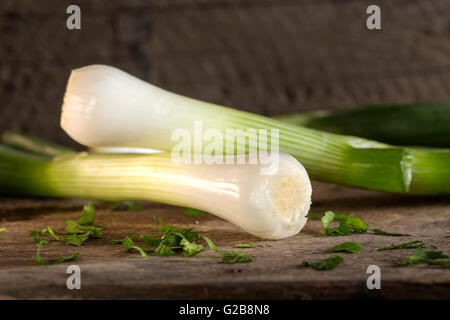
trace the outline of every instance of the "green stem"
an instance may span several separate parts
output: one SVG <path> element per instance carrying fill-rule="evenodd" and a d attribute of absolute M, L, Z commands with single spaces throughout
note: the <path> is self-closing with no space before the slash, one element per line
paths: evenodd
<path fill-rule="evenodd" d="M 357 136 L 398 145 L 417 145 L 441 147 L 450 147 L 450 103 L 413 103 L 411 104 L 393 104 L 371 105 L 342 109 L 311 112 L 279 116 L 275 118 L 289 123 L 334 133 Z"/>
<path fill-rule="evenodd" d="M 369 140 L 323 132 L 291 124 L 257 115 L 223 107 L 222 112 L 215 110 L 215 114 L 221 114 L 221 129 L 231 128 L 244 130 L 249 128 L 264 129 L 279 129 L 279 151 L 288 153 L 297 158 L 306 168 L 311 179 L 372 189 L 391 192 L 408 192 L 411 178 L 411 157 L 409 151 L 402 148 L 395 147 Z"/>
<path fill-rule="evenodd" d="M 37 154 L 50 157 L 68 154 L 72 154 L 76 151 L 70 149 L 47 141 L 39 138 L 21 133 L 10 131 L 5 131 L 2 136 L 2 142 L 7 145 Z"/>

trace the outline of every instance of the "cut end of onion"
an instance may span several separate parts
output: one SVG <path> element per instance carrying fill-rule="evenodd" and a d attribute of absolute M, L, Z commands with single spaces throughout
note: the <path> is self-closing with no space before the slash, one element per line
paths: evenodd
<path fill-rule="evenodd" d="M 280 239 L 289 237 L 299 233 L 305 225 L 307 221 L 307 217 L 311 203 L 312 189 L 310 180 L 306 171 L 302 165 L 294 158 L 287 154 L 279 154 L 278 168 L 273 174 L 261 175 L 256 182 L 260 187 L 254 187 L 256 191 L 250 199 L 255 210 L 259 211 L 259 220 L 256 216 L 252 226 L 260 224 L 261 231 L 246 229 L 251 233 L 257 236 L 268 239 Z M 267 216 L 267 220 L 262 218 Z"/>

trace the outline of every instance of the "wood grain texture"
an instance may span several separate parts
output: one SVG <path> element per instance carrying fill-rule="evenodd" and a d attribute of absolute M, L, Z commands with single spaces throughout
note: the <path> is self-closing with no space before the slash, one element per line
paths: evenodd
<path fill-rule="evenodd" d="M 299 235 L 281 241 L 265 241 L 246 234 L 227 222 L 211 215 L 189 217 L 182 215 L 183 209 L 154 203 L 146 203 L 142 212 L 108 212 L 106 205 L 99 204 L 96 223 L 104 227 L 102 239 L 90 240 L 80 248 L 72 247 L 57 243 L 46 247 L 43 252 L 44 258 L 72 254 L 79 249 L 82 258 L 74 263 L 82 269 L 82 290 L 70 290 L 66 288 L 66 267 L 72 263 L 50 266 L 39 265 L 34 261 L 35 246 L 27 235 L 28 229 L 40 229 L 50 225 L 56 230 L 63 230 L 65 219 L 78 219 L 83 201 L 12 199 L 2 199 L 0 206 L 1 226 L 7 227 L 9 232 L 0 234 L 0 298 L 52 299 L 71 298 L 106 299 L 265 299 L 320 299 L 369 298 L 414 299 L 421 298 L 450 299 L 450 272 L 445 269 L 425 266 L 397 267 L 394 262 L 414 253 L 412 249 L 378 252 L 372 252 L 373 248 L 419 239 L 435 245 L 445 252 L 450 253 L 450 202 L 448 198 L 421 198 L 400 196 L 347 188 L 336 188 L 331 185 L 315 183 L 313 212 L 320 213 L 329 210 L 348 213 L 352 212 L 361 217 L 373 228 L 402 233 L 410 233 L 411 237 L 394 238 L 365 234 L 342 237 L 328 237 L 324 235 L 319 221 L 310 221 Z M 108 244 L 110 240 L 122 238 L 130 232 L 150 235 L 156 224 L 152 219 L 153 215 L 160 217 L 169 223 L 191 228 L 213 239 L 220 249 L 231 250 L 236 243 L 246 242 L 257 243 L 257 248 L 241 249 L 254 258 L 254 263 L 229 265 L 220 262 L 220 257 L 209 249 L 191 258 L 179 256 L 141 258 L 137 253 L 128 253 L 120 246 Z M 335 256 L 325 251 L 343 241 L 355 241 L 364 246 L 364 252 L 357 254 L 340 254 L 345 260 L 339 267 L 331 271 L 320 272 L 300 266 L 302 259 L 314 260 Z M 382 290 L 369 291 L 366 287 L 366 268 L 372 264 L 380 266 Z"/>

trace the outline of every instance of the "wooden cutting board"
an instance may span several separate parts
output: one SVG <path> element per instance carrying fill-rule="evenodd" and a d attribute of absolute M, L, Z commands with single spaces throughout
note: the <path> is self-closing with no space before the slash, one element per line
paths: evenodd
<path fill-rule="evenodd" d="M 9 231 L 0 234 L 0 298 L 50 299 L 81 298 L 199 299 L 264 299 L 385 298 L 400 299 L 421 298 L 450 299 L 450 271 L 446 269 L 422 265 L 398 268 L 393 262 L 413 254 L 413 249 L 373 252 L 373 248 L 420 239 L 435 245 L 446 253 L 450 253 L 450 198 L 402 196 L 348 188 L 314 182 L 313 212 L 320 214 L 327 210 L 355 214 L 369 223 L 369 229 L 376 228 L 392 232 L 412 234 L 411 236 L 398 238 L 363 234 L 341 237 L 328 237 L 324 235 L 319 221 L 310 220 L 299 235 L 281 241 L 266 241 L 251 236 L 227 222 L 209 214 L 195 217 L 183 216 L 183 208 L 145 202 L 140 212 L 126 211 L 109 212 L 107 203 L 96 203 L 97 213 L 96 224 L 104 226 L 102 239 L 87 241 L 80 249 L 55 242 L 44 248 L 43 257 L 49 258 L 61 255 L 70 255 L 79 250 L 81 257 L 75 262 L 49 266 L 36 264 L 34 257 L 36 248 L 28 234 L 28 229 L 41 229 L 50 225 L 56 230 L 63 230 L 65 219 L 79 219 L 82 206 L 87 202 L 80 200 L 28 199 L 0 198 L 0 227 L 7 227 Z M 258 244 L 254 249 L 239 249 L 252 257 L 255 262 L 246 264 L 223 264 L 217 254 L 208 249 L 194 257 L 174 256 L 170 257 L 150 256 L 144 259 L 135 253 L 126 252 L 121 246 L 110 244 L 110 240 L 122 238 L 132 231 L 137 235 L 150 234 L 156 225 L 152 216 L 160 217 L 168 223 L 190 228 L 214 240 L 219 248 L 231 251 L 236 243 L 249 242 Z M 357 254 L 340 254 L 345 260 L 338 268 L 330 271 L 317 271 L 301 266 L 301 260 L 317 260 L 335 256 L 325 251 L 343 241 L 355 241 L 364 246 L 364 252 Z M 81 290 L 70 290 L 66 288 L 67 268 L 71 263 L 81 267 Z M 378 265 L 381 269 L 381 290 L 367 290 L 366 281 L 369 275 L 366 271 L 369 265 Z"/>

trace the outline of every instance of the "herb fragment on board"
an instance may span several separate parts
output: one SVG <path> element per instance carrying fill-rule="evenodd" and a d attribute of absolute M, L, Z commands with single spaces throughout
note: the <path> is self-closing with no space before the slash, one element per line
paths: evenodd
<path fill-rule="evenodd" d="M 204 211 L 192 208 L 186 208 L 186 209 L 183 214 L 187 216 L 199 216 L 207 214 Z"/>
<path fill-rule="evenodd" d="M 343 258 L 339 256 L 334 256 L 336 257 L 329 258 L 322 261 L 305 261 L 307 260 L 302 261 L 302 265 L 310 267 L 316 270 L 321 271 L 331 270 L 335 268 L 341 263 L 345 260 Z"/>
<path fill-rule="evenodd" d="M 49 226 L 47 228 L 48 232 L 55 240 L 59 240 L 59 237 L 54 233 L 53 229 Z"/>
<path fill-rule="evenodd" d="M 153 218 L 161 225 L 155 230 L 164 233 L 158 238 L 152 236 L 142 235 L 141 234 L 140 239 L 146 246 L 136 246 L 132 240 L 134 234 L 131 234 L 123 240 L 114 240 L 110 243 L 117 244 L 122 244 L 129 251 L 134 251 L 128 249 L 133 249 L 142 252 L 152 252 L 161 256 L 169 256 L 181 253 L 186 257 L 194 256 L 203 251 L 204 247 L 195 241 L 198 239 L 198 233 L 194 232 L 190 229 L 186 228 L 181 228 L 164 223 L 160 218 Z"/>
<path fill-rule="evenodd" d="M 349 235 L 353 233 L 363 233 L 367 231 L 368 225 L 361 219 L 353 215 L 345 215 L 340 213 L 336 214 L 332 211 L 328 211 L 322 216 L 321 220 L 324 231 L 326 235 L 331 236 L 340 236 Z M 329 226 L 333 221 L 339 222 L 338 227 L 330 228 Z"/>
<path fill-rule="evenodd" d="M 364 249 L 363 248 L 360 244 L 353 242 L 344 242 L 344 243 L 337 245 L 327 251 L 330 252 L 341 252 L 354 253 L 358 253 L 362 251 Z"/>
<path fill-rule="evenodd" d="M 320 216 L 315 214 L 316 213 L 310 212 L 309 211 L 308 218 L 308 219 L 313 220 L 320 220 L 321 218 Z"/>
<path fill-rule="evenodd" d="M 3 227 L 1 228 L 0 229 L 0 233 L 3 232 L 9 231 L 6 229 L 8 228 Z"/>
<path fill-rule="evenodd" d="M 81 246 L 84 242 L 90 238 L 100 238 L 102 228 L 98 226 L 93 225 L 95 218 L 96 213 L 95 208 L 92 204 L 93 203 L 89 203 L 83 207 L 82 215 L 80 221 L 78 222 L 71 220 L 66 220 L 66 230 L 64 235 L 62 239 L 66 244 L 77 246 Z"/>
<path fill-rule="evenodd" d="M 237 252 L 224 252 L 219 250 L 210 238 L 206 237 L 203 237 L 203 238 L 210 248 L 217 253 L 221 254 L 222 256 L 222 262 L 231 264 L 238 263 L 249 263 L 253 261 L 253 259 L 247 255 L 243 253 Z"/>
<path fill-rule="evenodd" d="M 126 200 L 128 201 L 119 201 L 115 203 L 110 207 L 109 211 L 141 211 L 142 209 L 140 204 L 136 201 L 132 201 Z"/>
<path fill-rule="evenodd" d="M 391 244 L 390 246 L 382 247 L 374 249 L 374 251 L 379 251 L 392 250 L 401 249 L 420 248 L 427 248 L 427 246 L 424 241 L 420 240 L 416 240 L 410 242 L 399 244 Z"/>
<path fill-rule="evenodd" d="M 58 264 L 63 263 L 69 261 L 74 261 L 78 259 L 80 255 L 79 256 L 79 252 L 77 252 L 72 256 L 61 256 L 56 259 L 52 260 L 47 260 L 42 258 L 41 256 L 41 252 L 42 246 L 48 243 L 44 242 L 47 240 L 44 240 L 44 241 L 37 243 L 36 260 L 39 264 L 49 265 L 54 264 Z"/>
<path fill-rule="evenodd" d="M 248 243 L 239 243 L 235 245 L 235 248 L 252 248 L 256 247 L 256 244 Z"/>
<path fill-rule="evenodd" d="M 441 259 L 446 259 L 450 258 L 441 251 L 426 251 L 421 248 L 417 248 L 414 253 L 413 256 L 409 256 L 403 260 L 395 262 L 401 266 L 416 265 L 415 264 L 425 263 L 431 265 L 436 265 L 441 266 L 445 268 L 450 268 L 450 261 L 446 260 L 442 261 Z"/>
<path fill-rule="evenodd" d="M 408 234 L 394 233 L 386 232 L 378 229 L 374 229 L 370 231 L 372 231 L 372 234 L 384 236 L 400 237 L 407 236 L 411 236 Z"/>
<path fill-rule="evenodd" d="M 123 239 L 119 240 L 113 240 L 112 239 L 111 244 L 120 244 L 128 251 L 135 251 L 139 253 L 143 257 L 147 257 L 146 250 L 144 250 L 144 248 L 135 245 L 133 240 L 132 240 L 134 236 L 134 233 L 131 233 Z"/>

